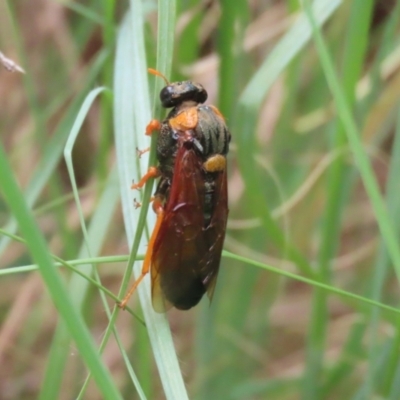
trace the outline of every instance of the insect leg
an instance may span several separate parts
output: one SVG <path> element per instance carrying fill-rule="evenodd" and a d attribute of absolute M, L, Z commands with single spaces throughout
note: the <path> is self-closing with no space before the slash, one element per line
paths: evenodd
<path fill-rule="evenodd" d="M 141 207 L 142 205 L 142 203 L 136 200 L 138 199 L 134 198 L 133 203 L 135 209 L 137 209 Z M 155 198 L 154 196 L 150 198 L 150 202 L 153 202 Z"/>
<path fill-rule="evenodd" d="M 131 189 L 139 189 L 143 187 L 147 181 L 151 178 L 155 178 L 159 176 L 160 174 L 159 170 L 155 167 L 150 167 L 147 173 L 142 177 L 138 183 L 134 183 L 131 185 Z"/>
<path fill-rule="evenodd" d="M 137 147 L 136 149 L 139 159 L 144 153 L 145 155 L 145 153 L 150 151 L 150 147 L 148 147 L 143 150 L 139 150 Z"/>
<path fill-rule="evenodd" d="M 123 299 L 117 306 L 124 309 L 126 306 L 130 298 L 140 283 L 146 275 L 150 270 L 151 258 L 153 251 L 154 244 L 160 229 L 161 224 L 164 217 L 164 210 L 160 199 L 156 197 L 153 202 L 153 208 L 157 214 L 157 218 L 155 227 L 150 238 L 143 264 L 140 276 L 136 280 L 129 290 L 125 297 Z"/>
<path fill-rule="evenodd" d="M 161 126 L 161 125 L 160 121 L 154 119 L 150 121 L 146 127 L 146 132 L 144 133 L 148 136 L 150 136 L 154 131 L 159 130 L 160 130 Z"/>

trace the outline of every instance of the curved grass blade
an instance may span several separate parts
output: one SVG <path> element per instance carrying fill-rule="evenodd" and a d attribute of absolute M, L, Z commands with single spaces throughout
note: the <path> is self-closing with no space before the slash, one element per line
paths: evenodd
<path fill-rule="evenodd" d="M 145 170 L 149 160 L 142 156 L 138 163 L 136 152 L 136 148 L 142 149 L 148 146 L 147 140 L 144 134 L 146 125 L 150 120 L 152 115 L 150 107 L 146 60 L 144 45 L 144 27 L 142 3 L 138 0 L 133 0 L 131 4 L 131 12 L 123 22 L 118 39 L 114 81 L 115 85 L 114 105 L 115 113 L 115 135 L 117 151 L 117 158 L 120 176 L 122 205 L 126 230 L 129 243 L 133 243 L 132 250 L 132 255 L 136 254 L 139 248 L 144 251 L 147 240 L 140 239 L 147 211 L 152 185 L 146 185 L 143 198 L 143 205 L 138 218 L 132 204 L 133 195 L 129 188 L 133 177 L 137 180 Z M 165 315 L 155 313 L 151 304 L 149 279 L 145 279 L 138 289 L 139 296 L 143 310 L 150 340 L 164 390 L 166 398 L 185 400 L 187 396 L 174 347 L 167 319 Z M 169 14 L 174 11 L 173 2 L 167 2 L 159 1 L 159 19 L 166 21 L 164 25 L 159 26 L 159 38 L 158 47 L 168 50 L 159 54 L 157 67 L 168 73 L 172 54 L 173 33 L 175 29 L 174 18 Z M 149 213 L 148 222 L 149 226 L 154 226 L 155 217 L 153 213 Z M 137 274 L 141 268 L 141 263 L 136 263 L 135 270 Z M 127 284 L 126 278 L 121 288 L 125 292 Z"/>
<path fill-rule="evenodd" d="M 93 85 L 108 56 L 108 51 L 102 51 L 92 65 L 90 70 L 86 78 L 85 86 L 82 90 L 83 95 L 78 95 L 66 112 L 64 117 L 61 121 L 56 130 L 49 140 L 44 143 L 43 155 L 38 166 L 33 172 L 29 183 L 24 193 L 24 196 L 29 207 L 34 205 L 45 185 L 53 173 L 58 164 L 68 135 L 74 119 L 86 95 L 87 90 Z M 5 225 L 5 229 L 9 232 L 15 232 L 17 223 L 12 217 Z M 9 238 L 3 238 L 0 241 L 0 255 L 9 244 Z"/>
<path fill-rule="evenodd" d="M 91 91 L 87 96 L 81 107 L 73 125 L 64 150 L 64 154 L 70 178 L 83 233 L 84 243 L 80 251 L 80 258 L 98 254 L 107 232 L 116 205 L 119 198 L 116 170 L 112 171 L 106 186 L 91 222 L 90 231 L 87 230 L 79 198 L 78 190 L 74 174 L 74 169 L 72 161 L 72 154 L 73 146 L 88 112 L 97 96 L 103 92 L 106 88 L 98 88 Z M 39 399 L 59 397 L 59 392 L 68 356 L 68 347 L 64 345 L 69 341 L 69 335 L 65 325 L 62 320 L 57 327 L 50 352 L 50 356 Z M 96 286 L 102 286 L 96 268 L 88 264 L 80 267 L 80 271 L 72 275 L 69 285 L 69 289 L 75 306 L 79 310 L 83 307 L 89 284 L 90 279 L 82 279 L 82 273 L 88 275 L 94 274 Z M 110 317 L 110 311 L 105 297 L 105 293 L 102 289 L 100 293 L 106 314 Z M 141 390 L 139 384 L 135 378 L 139 392 Z M 117 341 L 119 341 L 118 335 L 114 331 Z M 120 350 L 124 353 L 122 346 Z"/>
<path fill-rule="evenodd" d="M 365 303 L 369 305 L 378 307 L 383 310 L 389 311 L 396 314 L 396 315 L 400 315 L 400 309 L 387 305 L 363 296 L 352 293 L 318 281 L 299 275 L 253 260 L 224 251 L 222 256 L 226 257 L 244 262 L 257 267 L 262 268 L 280 275 L 314 286 L 340 296 L 359 301 Z"/>
<path fill-rule="evenodd" d="M 254 153 L 257 146 L 255 132 L 259 112 L 265 97 L 274 82 L 287 66 L 309 41 L 311 37 L 311 29 L 305 15 L 301 14 L 295 23 L 269 55 L 248 84 L 240 97 L 235 122 L 232 126 L 236 126 L 234 137 L 238 145 L 238 161 L 243 175 L 254 177 L 245 182 L 252 209 L 258 210 L 263 223 L 271 239 L 275 241 L 281 248 L 287 252 L 288 258 L 295 262 L 301 271 L 311 277 L 315 275 L 308 262 L 293 245 L 288 244 L 281 230 L 272 218 L 270 210 L 266 207 L 267 201 L 260 194 L 259 188 L 262 184 L 264 177 L 259 175 L 255 159 L 248 155 Z M 341 3 L 341 0 L 317 0 L 312 4 L 318 19 L 317 23 L 321 25 L 327 20 Z"/>
<path fill-rule="evenodd" d="M 55 305 L 64 321 L 83 359 L 93 375 L 95 381 L 104 399 L 122 399 L 111 377 L 98 356 L 97 351 L 89 332 L 80 314 L 73 305 L 65 286 L 58 272 L 54 267 L 44 239 L 31 214 L 20 190 L 13 176 L 11 169 L 4 152 L 3 147 L 0 147 L 0 168 L 2 172 L 0 175 L 0 185 L 7 203 L 10 209 L 14 215 L 25 238 L 29 249 L 33 258 L 40 267 L 41 274 Z"/>
<path fill-rule="evenodd" d="M 362 144 L 356 124 L 349 110 L 349 108 L 335 71 L 325 43 L 314 17 L 313 13 L 307 1 L 305 1 L 305 10 L 311 24 L 317 49 L 319 53 L 322 66 L 329 86 L 335 101 L 339 116 L 345 129 L 350 146 L 354 154 L 355 160 L 360 172 L 361 177 L 373 208 L 381 234 L 384 240 L 393 263 L 395 272 L 399 281 L 400 279 L 400 250 L 396 236 L 379 188 L 376 178 Z"/>

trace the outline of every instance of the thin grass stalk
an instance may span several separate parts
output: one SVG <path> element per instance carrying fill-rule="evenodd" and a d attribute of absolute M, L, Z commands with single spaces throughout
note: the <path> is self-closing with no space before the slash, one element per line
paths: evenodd
<path fill-rule="evenodd" d="M 345 155 L 343 153 L 333 161 L 330 170 L 330 176 L 328 180 L 328 194 L 322 226 L 321 241 L 318 259 L 318 273 L 322 282 L 329 283 L 331 274 L 331 265 L 338 247 L 341 229 L 341 223 L 344 204 L 349 194 L 349 186 L 350 170 L 346 166 Z M 373 1 L 356 0 L 352 4 L 348 31 L 345 44 L 342 72 L 342 79 L 344 91 L 349 107 L 353 108 L 355 101 L 355 89 L 361 73 L 367 47 L 367 40 L 373 6 Z M 302 395 L 304 399 L 315 399 L 320 398 L 320 391 L 322 387 L 322 373 L 328 321 L 329 317 L 326 292 L 318 289 L 313 292 L 311 321 L 307 338 L 306 368 Z M 339 122 L 335 130 L 332 151 L 342 152 L 347 144 L 347 139 L 344 126 Z"/>

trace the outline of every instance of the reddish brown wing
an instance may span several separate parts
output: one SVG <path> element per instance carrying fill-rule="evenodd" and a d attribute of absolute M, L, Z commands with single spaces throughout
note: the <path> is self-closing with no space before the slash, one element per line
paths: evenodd
<path fill-rule="evenodd" d="M 211 300 L 213 295 L 219 268 L 222 250 L 225 236 L 228 214 L 229 213 L 228 206 L 227 181 L 227 171 L 225 169 L 218 174 L 215 183 L 214 206 L 214 211 L 209 225 L 204 229 L 203 234 L 204 239 L 207 249 L 201 261 L 201 272 L 208 296 Z"/>
<path fill-rule="evenodd" d="M 158 312 L 164 312 L 172 306 L 181 309 L 188 309 L 197 304 L 206 290 L 201 271 L 205 255 L 209 247 L 204 239 L 204 206 L 205 190 L 201 159 L 196 155 L 193 149 L 188 149 L 183 146 L 177 152 L 170 194 L 165 209 L 165 214 L 154 245 L 151 268 L 153 309 Z"/>

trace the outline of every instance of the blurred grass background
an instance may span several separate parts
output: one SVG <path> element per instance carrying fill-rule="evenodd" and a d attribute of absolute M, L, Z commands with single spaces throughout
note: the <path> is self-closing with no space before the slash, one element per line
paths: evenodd
<path fill-rule="evenodd" d="M 175 20 L 167 21 L 176 35 L 157 41 L 157 29 L 166 13 L 157 14 L 156 1 L 131 1 L 134 12 L 141 9 L 145 23 L 142 32 L 149 67 L 163 61 L 172 81 L 191 78 L 207 87 L 209 102 L 218 106 L 226 117 L 233 136 L 229 162 L 229 192 L 230 214 L 223 258 L 215 296 L 210 307 L 206 298 L 191 312 L 170 311 L 168 315 L 179 363 L 190 399 L 400 399 L 400 315 L 336 293 L 335 288 L 398 308 L 398 259 L 400 127 L 398 104 L 400 92 L 400 3 L 395 1 L 352 0 L 331 8 L 321 31 L 336 73 L 327 72 L 324 54 L 312 38 L 303 45 L 300 37 L 284 41 L 303 9 L 296 0 L 227 1 L 197 0 L 178 1 Z M 71 260 L 101 256 L 112 256 L 97 267 L 102 285 L 117 294 L 129 253 L 119 198 L 113 130 L 113 85 L 121 71 L 114 63 L 118 29 L 130 3 L 119 1 L 16 1 L 0 3 L 0 51 L 24 67 L 26 75 L 0 70 L 0 128 L 2 143 L 15 177 L 52 254 Z M 67 326 L 73 325 L 73 315 L 53 306 L 45 274 L 17 269 L 36 262 L 33 250 L 5 233 L 29 237 L 20 220 L 16 226 L 7 196 L 0 197 L 1 251 L 0 308 L 0 399 L 70 399 L 79 396 L 86 399 L 112 398 L 115 389 L 121 398 L 165 398 L 165 381 L 158 375 L 146 329 L 126 311 L 109 325 L 118 333 L 106 343 L 102 357 L 103 371 L 94 369 L 86 342 L 70 341 Z M 97 347 L 104 337 L 110 315 L 96 287 L 62 267 L 61 274 L 69 288 L 71 307 L 81 313 Z M 86 244 L 62 152 L 85 99 L 92 101 L 71 154 L 83 214 L 89 229 Z M 372 168 L 361 173 L 353 144 L 348 144 L 349 125 L 343 120 L 343 108 L 353 116 L 362 146 L 357 149 L 367 155 Z M 256 262 L 324 283 L 329 290 L 256 267 Z M 141 88 L 132 87 L 132 118 L 137 110 L 152 114 Z M 391 225 L 386 224 L 386 213 L 377 211 L 375 194 L 366 185 L 366 179 L 379 184 Z M 338 102 L 331 85 L 337 73 L 345 101 Z M 314 12 L 316 20 L 326 12 L 328 2 L 318 1 L 324 7 Z M 98 380 L 89 380 L 86 390 L 81 391 L 89 369 Z M 141 315 L 136 294 L 130 304 Z M 100 85 L 110 89 L 100 93 L 91 91 Z M 289 57 L 282 73 L 277 73 L 284 58 Z M 84 265 L 83 272 L 91 275 L 92 265 Z M 163 84 L 151 78 L 150 87 Z M 132 162 L 137 164 L 137 155 L 132 151 Z M 116 300 L 107 297 L 109 308 Z M 153 89 L 145 96 L 153 100 Z M 171 45 L 174 51 L 162 55 Z"/>

